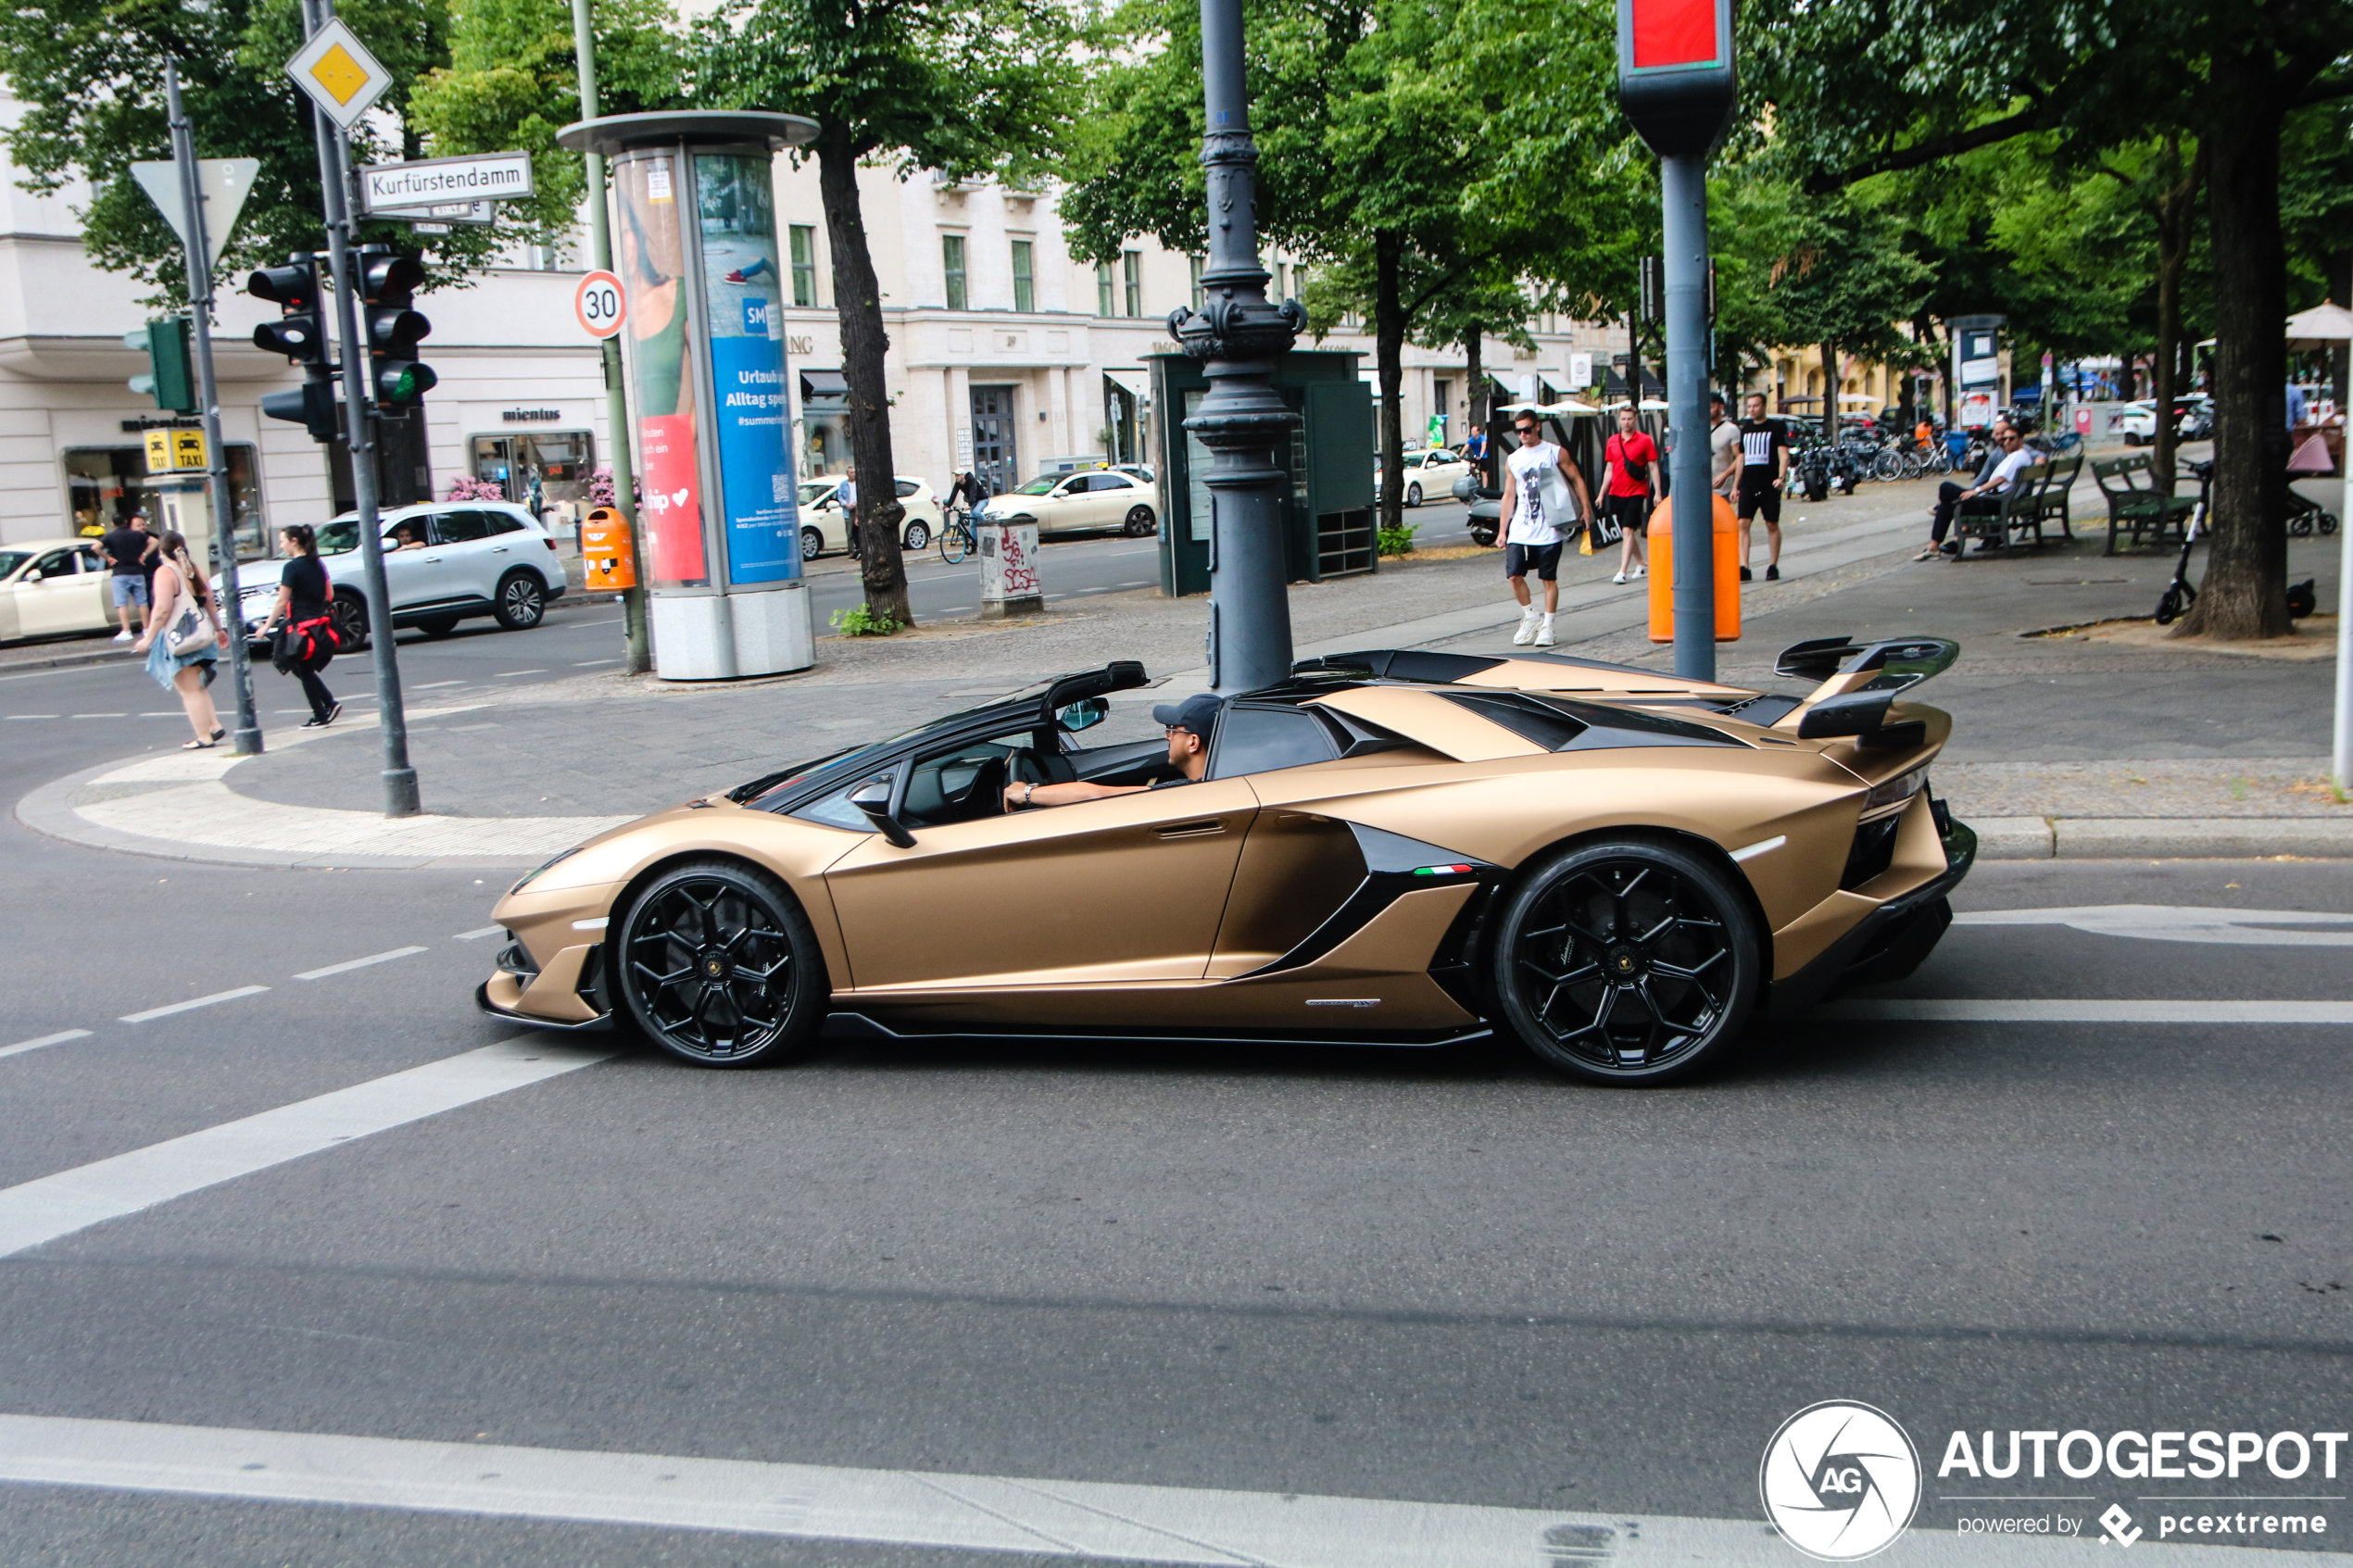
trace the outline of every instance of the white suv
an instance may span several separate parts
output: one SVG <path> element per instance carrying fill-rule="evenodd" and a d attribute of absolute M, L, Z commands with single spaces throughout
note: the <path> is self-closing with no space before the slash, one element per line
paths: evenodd
<path fill-rule="evenodd" d="M 554 540 L 526 508 L 508 503 L 469 501 L 434 503 L 394 509 L 381 515 L 384 571 L 395 626 L 418 628 L 431 637 L 447 634 L 463 619 L 490 616 L 507 630 L 529 629 L 542 621 L 547 602 L 564 594 L 567 580 Z M 355 512 L 319 528 L 317 544 L 333 590 L 333 612 L 344 652 L 365 646 L 368 623 L 367 585 Z M 256 642 L 279 592 L 272 562 L 241 566 L 245 628 Z"/>

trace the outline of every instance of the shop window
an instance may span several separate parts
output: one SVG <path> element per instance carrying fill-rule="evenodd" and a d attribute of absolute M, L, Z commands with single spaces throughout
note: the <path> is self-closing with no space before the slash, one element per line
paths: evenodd
<path fill-rule="evenodd" d="M 69 447 L 62 454 L 73 532 L 93 538 L 118 525 L 134 511 L 143 511 L 153 528 L 167 526 L 157 496 L 164 489 L 179 491 L 202 487 L 202 474 L 148 475 L 145 446 Z M 240 557 L 267 554 L 268 546 L 260 502 L 256 449 L 251 445 L 226 444 L 228 483 Z"/>
<path fill-rule="evenodd" d="M 497 487 L 505 500 L 522 505 L 547 524 L 579 522 L 589 508 L 588 487 L 595 462 L 593 434 L 585 430 L 476 435 L 469 444 L 472 478 Z"/>

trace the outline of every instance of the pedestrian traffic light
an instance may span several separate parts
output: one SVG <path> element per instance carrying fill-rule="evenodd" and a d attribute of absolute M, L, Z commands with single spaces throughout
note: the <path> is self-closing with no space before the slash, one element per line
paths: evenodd
<path fill-rule="evenodd" d="M 371 393 L 379 408 L 397 408 L 414 406 L 438 383 L 433 369 L 414 358 L 418 344 L 432 332 L 429 320 L 410 307 L 416 287 L 425 280 L 424 269 L 417 258 L 401 255 L 384 245 L 368 245 L 358 252 L 363 332 L 370 355 Z"/>
<path fill-rule="evenodd" d="M 199 404 L 190 345 L 190 324 L 187 319 L 175 317 L 152 321 L 124 335 L 125 345 L 146 355 L 149 370 L 131 378 L 128 384 L 133 392 L 153 397 L 158 408 L 187 414 L 198 411 Z"/>
<path fill-rule="evenodd" d="M 257 270 L 248 277 L 246 294 L 280 306 L 280 320 L 257 326 L 252 339 L 258 347 L 283 355 L 304 369 L 306 380 L 300 388 L 265 394 L 259 403 L 264 416 L 301 424 L 315 442 L 332 442 L 338 433 L 337 407 L 317 254 L 296 252 L 285 265 Z"/>

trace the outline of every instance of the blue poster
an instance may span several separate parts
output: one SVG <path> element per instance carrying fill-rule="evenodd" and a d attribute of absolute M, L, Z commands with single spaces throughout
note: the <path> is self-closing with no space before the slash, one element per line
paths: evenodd
<path fill-rule="evenodd" d="M 783 582 L 801 577 L 795 476 L 789 453 L 789 400 L 784 348 L 770 162 L 766 158 L 701 153 L 696 156 L 707 307 L 706 328 L 713 381 L 712 433 L 718 448 L 728 583 L 736 586 Z"/>

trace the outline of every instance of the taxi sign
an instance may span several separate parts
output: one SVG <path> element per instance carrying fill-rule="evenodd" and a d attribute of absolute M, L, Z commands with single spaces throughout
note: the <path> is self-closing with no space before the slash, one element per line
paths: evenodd
<path fill-rule="evenodd" d="M 590 337 L 601 340 L 610 338 L 619 332 L 625 319 L 625 300 L 621 280 L 610 270 L 598 270 L 588 272 L 582 279 L 575 295 L 575 315 L 579 325 Z"/>
<path fill-rule="evenodd" d="M 205 433 L 201 428 L 150 428 L 144 433 L 147 469 L 150 474 L 205 470 L 208 465 Z"/>
<path fill-rule="evenodd" d="M 340 18 L 323 24 L 286 65 L 286 72 L 333 121 L 347 132 L 393 84 L 390 74 Z"/>

